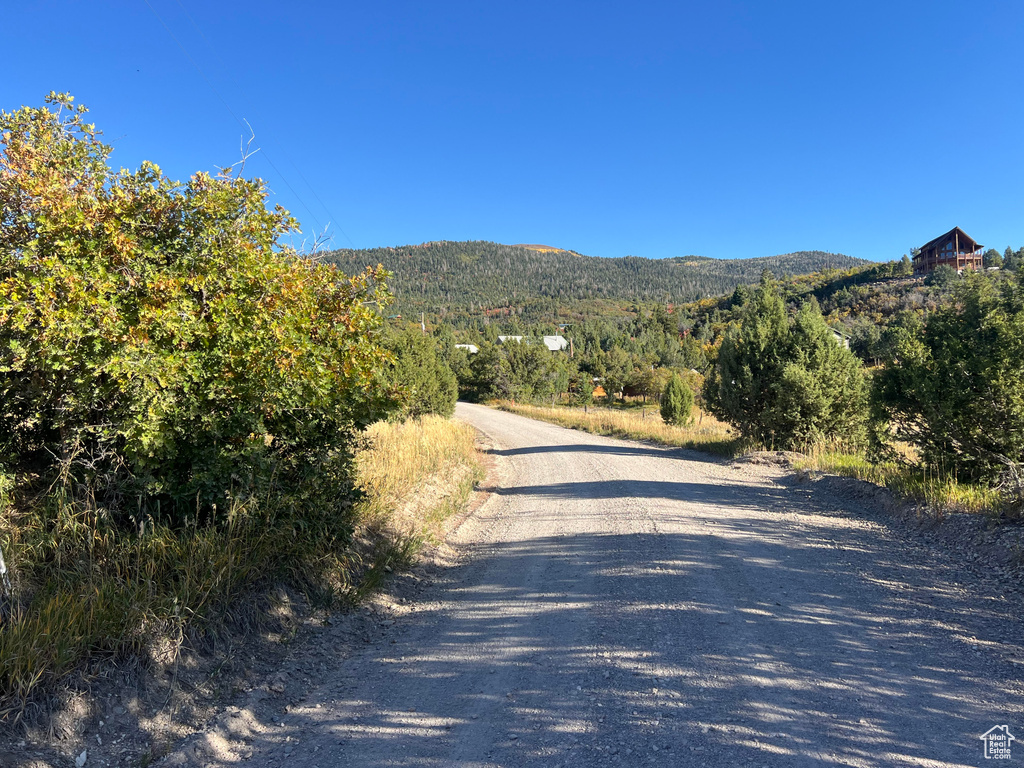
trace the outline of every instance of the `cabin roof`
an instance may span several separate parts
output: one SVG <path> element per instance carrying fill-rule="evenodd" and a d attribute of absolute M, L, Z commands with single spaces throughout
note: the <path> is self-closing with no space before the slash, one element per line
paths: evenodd
<path fill-rule="evenodd" d="M 920 249 L 922 252 L 934 247 L 940 246 L 957 234 L 962 252 L 972 252 L 982 248 L 983 246 L 975 241 L 961 229 L 955 226 L 953 229 L 934 239 L 924 244 Z M 969 249 L 966 247 L 969 243 L 971 247 Z"/>

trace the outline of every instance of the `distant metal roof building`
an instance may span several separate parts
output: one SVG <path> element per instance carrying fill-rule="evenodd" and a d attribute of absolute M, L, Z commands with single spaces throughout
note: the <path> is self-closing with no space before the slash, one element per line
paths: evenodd
<path fill-rule="evenodd" d="M 551 336 L 543 336 L 543 342 L 550 351 L 561 351 L 569 348 L 569 343 L 562 335 L 555 335 Z"/>
<path fill-rule="evenodd" d="M 498 338 L 499 343 L 505 343 L 509 341 L 514 341 L 520 343 L 530 344 L 543 343 L 549 351 L 561 351 L 569 349 L 570 344 L 562 335 L 556 335 L 539 337 L 526 337 L 519 335 L 499 335 Z"/>

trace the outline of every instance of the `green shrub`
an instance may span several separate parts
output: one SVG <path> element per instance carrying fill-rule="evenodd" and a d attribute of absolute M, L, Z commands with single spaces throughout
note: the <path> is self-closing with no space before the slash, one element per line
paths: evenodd
<path fill-rule="evenodd" d="M 957 287 L 953 303 L 934 312 L 923 327 L 896 328 L 886 367 L 876 378 L 873 399 L 883 442 L 904 441 L 917 445 L 927 466 L 942 474 L 954 474 L 963 480 L 992 481 L 1024 462 L 1024 292 L 1018 280 L 1003 281 L 998 286 L 981 275 L 970 275 Z"/>
<path fill-rule="evenodd" d="M 435 339 L 416 330 L 393 331 L 384 344 L 394 354 L 395 362 L 391 373 L 394 383 L 399 413 L 405 416 L 416 417 L 432 414 L 448 417 L 453 414 L 458 393 L 458 384 L 452 369 L 439 354 Z"/>
<path fill-rule="evenodd" d="M 960 277 L 955 268 L 949 265 L 940 265 L 927 275 L 924 281 L 925 285 L 937 287 L 938 289 L 946 290 L 952 287 Z"/>
<path fill-rule="evenodd" d="M 717 362 L 705 382 L 705 398 L 710 411 L 735 426 L 746 440 L 776 448 L 802 448 L 821 441 L 860 445 L 866 437 L 867 387 L 861 364 L 851 352 L 839 344 L 826 324 L 815 301 L 807 302 L 791 320 L 774 281 L 766 274 L 752 299 L 745 304 L 742 322 L 729 328 L 724 336 Z"/>
<path fill-rule="evenodd" d="M 512 371 L 507 358 L 500 347 L 492 343 L 484 342 L 480 344 L 478 353 L 471 356 L 466 377 L 459 381 L 459 396 L 471 402 L 484 402 L 494 399 L 510 398 L 512 394 Z"/>
<path fill-rule="evenodd" d="M 692 409 L 694 401 L 694 393 L 678 374 L 673 374 L 665 388 L 661 398 L 660 412 L 665 423 L 680 426 L 684 426 L 690 422 Z"/>
<path fill-rule="evenodd" d="M 501 345 L 482 343 L 477 354 L 471 356 L 467 378 L 460 380 L 460 396 L 472 402 L 483 402 L 494 399 L 509 399 L 520 402 L 547 402 L 569 391 L 574 375 L 579 372 L 566 354 L 551 351 L 537 339 L 526 339 L 521 342 L 509 341 Z"/>

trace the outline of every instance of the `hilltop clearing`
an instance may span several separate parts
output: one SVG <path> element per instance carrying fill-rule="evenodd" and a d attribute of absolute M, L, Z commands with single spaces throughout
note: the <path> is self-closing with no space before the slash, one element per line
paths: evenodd
<path fill-rule="evenodd" d="M 576 255 L 580 255 L 577 252 L 551 246 L 539 244 L 515 244 L 511 247 L 525 248 L 523 249 L 545 253 L 558 252 L 571 253 Z"/>

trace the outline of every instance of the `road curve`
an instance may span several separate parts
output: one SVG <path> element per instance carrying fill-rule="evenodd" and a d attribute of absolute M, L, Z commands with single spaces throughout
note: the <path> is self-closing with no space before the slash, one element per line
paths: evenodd
<path fill-rule="evenodd" d="M 369 645 L 332 671 L 255 746 L 248 766 L 296 766 L 602 766 L 973 766 L 985 764 L 981 734 L 1003 723 L 1022 741 L 1013 758 L 1024 761 L 1024 695 L 1019 602 L 967 578 L 950 556 L 901 535 L 870 509 L 859 509 L 783 479 L 779 471 L 581 433 L 477 406 L 459 404 L 456 414 L 486 434 L 496 460 L 493 495 L 452 537 L 466 559 L 428 590 L 427 608 L 398 622 L 379 645 Z"/>

